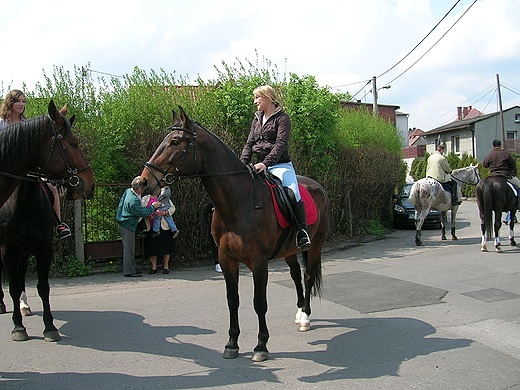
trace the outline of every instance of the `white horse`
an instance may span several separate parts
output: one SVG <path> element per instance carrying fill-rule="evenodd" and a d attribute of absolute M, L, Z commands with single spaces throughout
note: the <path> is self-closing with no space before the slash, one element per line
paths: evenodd
<path fill-rule="evenodd" d="M 451 230 L 452 240 L 457 240 L 455 233 L 455 224 L 456 216 L 459 206 L 452 206 L 452 197 L 450 192 L 443 189 L 442 185 L 436 180 L 432 178 L 426 178 L 418 180 L 412 187 L 409 198 L 415 209 L 415 221 L 416 229 L 415 242 L 417 246 L 422 246 L 421 233 L 421 228 L 431 208 L 442 212 L 441 222 L 442 230 L 442 240 L 446 240 L 445 228 L 447 223 L 447 211 L 451 209 Z M 477 184 L 480 180 L 478 165 L 470 165 L 470 166 L 454 170 L 450 177 L 457 182 L 457 191 L 458 199 L 462 199 L 462 188 L 465 183 Z"/>

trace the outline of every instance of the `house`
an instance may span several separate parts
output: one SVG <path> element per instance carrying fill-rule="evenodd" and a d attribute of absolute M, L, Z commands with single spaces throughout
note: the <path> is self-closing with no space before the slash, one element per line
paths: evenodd
<path fill-rule="evenodd" d="M 451 123 L 436 128 L 426 132 L 422 135 L 426 141 L 426 151 L 431 154 L 439 143 L 444 143 L 446 146 L 446 153 L 453 152 L 458 155 L 465 153 L 475 157 L 478 161 L 482 161 L 492 148 L 492 140 L 503 138 L 500 112 L 496 112 L 484 115 L 471 107 L 458 107 L 457 112 L 458 119 Z M 520 106 L 514 106 L 503 111 L 504 135 L 503 145 L 505 149 L 516 154 L 520 152 L 520 144 L 519 140 L 520 130 Z"/>
<path fill-rule="evenodd" d="M 397 111 L 400 107 L 398 106 L 377 104 L 378 111 L 379 117 L 384 118 L 395 126 L 397 127 Z M 360 102 L 361 101 L 352 102 L 341 102 L 342 108 L 353 109 L 357 110 L 364 109 L 372 113 L 373 105 Z M 406 113 L 402 115 L 407 115 Z"/>

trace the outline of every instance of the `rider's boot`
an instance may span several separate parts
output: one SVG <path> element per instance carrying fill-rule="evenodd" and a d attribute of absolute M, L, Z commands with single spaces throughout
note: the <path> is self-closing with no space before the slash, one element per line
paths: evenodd
<path fill-rule="evenodd" d="M 462 203 L 458 198 L 457 186 L 457 182 L 453 181 L 452 181 L 451 185 L 452 193 L 452 206 L 456 206 L 461 204 Z"/>
<path fill-rule="evenodd" d="M 294 213 L 297 221 L 298 226 L 297 227 L 298 229 L 296 237 L 296 245 L 304 251 L 308 250 L 310 246 L 311 242 L 307 230 L 306 218 L 306 214 L 304 206 L 304 202 L 300 201 L 295 203 L 293 206 Z"/>

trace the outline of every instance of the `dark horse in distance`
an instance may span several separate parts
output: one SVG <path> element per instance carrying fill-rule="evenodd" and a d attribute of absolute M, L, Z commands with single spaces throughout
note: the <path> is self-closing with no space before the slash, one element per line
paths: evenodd
<path fill-rule="evenodd" d="M 517 208 L 517 197 L 505 178 L 498 176 L 488 176 L 479 183 L 476 187 L 476 194 L 481 224 L 482 239 L 481 244 L 481 251 L 487 252 L 487 241 L 491 236 L 492 230 L 494 233 L 494 245 L 497 253 L 502 252 L 499 233 L 502 224 L 501 219 L 503 212 L 510 212 L 509 231 L 510 246 L 516 246 L 514 235 L 515 215 Z"/>
<path fill-rule="evenodd" d="M 30 339 L 23 325 L 19 299 L 25 288 L 25 277 L 28 259 L 31 254 L 35 255 L 38 280 L 37 289 L 43 305 L 44 341 L 56 341 L 60 339 L 59 333 L 54 325 L 49 300 L 49 285 L 48 276 L 53 254 L 53 237 L 57 220 L 52 207 L 52 196 L 45 183 L 33 176 L 25 176 L 24 170 L 7 169 L 5 162 L 10 160 L 4 158 L 2 169 L 24 175 L 15 177 L 5 176 L 18 182 L 16 189 L 0 209 L 0 247 L 1 261 L 0 270 L 5 270 L 9 279 L 9 292 L 13 302 L 13 324 L 12 339 L 17 342 Z M 8 133 L 11 149 L 3 149 L 13 155 L 12 162 L 18 158 L 21 166 L 29 166 L 28 160 L 35 159 L 29 154 L 37 151 L 15 144 L 15 140 L 21 143 L 36 144 L 32 139 L 38 133 L 48 131 L 51 142 L 46 144 L 49 149 L 45 152 L 47 166 L 54 165 L 53 172 L 60 172 L 60 165 L 69 178 L 56 180 L 47 176 L 48 181 L 65 185 L 68 198 L 92 198 L 94 193 L 94 179 L 93 174 L 78 144 L 78 139 L 70 132 L 74 117 L 69 122 L 65 117 L 66 107 L 58 112 L 51 100 L 49 107 L 49 117 L 43 116 L 23 122 L 23 126 L 16 127 L 10 126 L 0 132 L 0 139 Z M 0 287 L 0 307 L 3 306 L 3 293 Z M 43 131 L 40 127 L 48 128 Z"/>
<path fill-rule="evenodd" d="M 296 321 L 301 331 L 310 330 L 311 296 L 319 294 L 321 283 L 321 249 L 329 230 L 330 220 L 330 209 L 328 197 L 322 186 L 310 178 L 298 176 L 299 183 L 308 190 L 316 206 L 317 212 L 316 222 L 307 227 L 312 243 L 310 249 L 301 253 L 305 267 L 303 279 L 305 287 L 305 293 L 302 284 L 302 273 L 297 258 L 298 249 L 295 243 L 295 229 L 284 239 L 280 239 L 284 233 L 277 220 L 270 190 L 263 177 L 249 170 L 229 148 L 213 134 L 189 118 L 180 107 L 180 118 L 174 115 L 174 126 L 159 146 L 141 174 L 143 193 L 157 192 L 160 186 L 169 184 L 177 177 L 200 177 L 215 207 L 211 227 L 213 237 L 218 249 L 218 256 L 225 280 L 230 318 L 229 339 L 223 354 L 223 358 L 236 358 L 239 352 L 238 339 L 240 332 L 238 315 L 239 299 L 238 289 L 239 263 L 243 263 L 252 271 L 254 283 L 254 307 L 259 323 L 258 343 L 254 350 L 252 361 L 262 361 L 268 358 L 267 342 L 269 337 L 266 321 L 267 303 L 266 293 L 268 274 L 268 260 L 285 258 L 296 287 L 298 311 Z"/>

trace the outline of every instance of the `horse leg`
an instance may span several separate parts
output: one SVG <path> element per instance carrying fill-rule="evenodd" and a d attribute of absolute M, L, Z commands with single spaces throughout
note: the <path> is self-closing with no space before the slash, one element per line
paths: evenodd
<path fill-rule="evenodd" d="M 458 239 L 455 233 L 456 229 L 456 216 L 459 206 L 457 205 L 455 206 L 453 206 L 451 212 L 451 232 L 452 240 L 458 240 Z"/>
<path fill-rule="evenodd" d="M 53 322 L 54 321 L 51 310 L 50 303 L 49 271 L 52 258 L 52 244 L 49 244 L 35 256 L 36 258 L 38 280 L 37 287 L 38 293 L 42 302 L 43 310 L 44 329 L 43 333 L 45 341 L 52 342 L 61 340 L 59 333 Z"/>
<path fill-rule="evenodd" d="M 441 214 L 441 225 L 442 229 L 441 234 L 441 240 L 447 240 L 446 235 L 447 216 L 447 212 L 446 211 L 442 211 Z"/>
<path fill-rule="evenodd" d="M 20 299 L 20 308 L 22 316 L 32 316 L 32 312 L 28 303 L 25 289 L 24 289 L 21 294 Z"/>
<path fill-rule="evenodd" d="M 421 237 L 422 236 L 421 229 L 427 215 L 429 211 L 429 209 L 423 209 L 419 211 L 416 210 L 416 217 L 415 221 L 416 229 L 415 242 L 417 246 L 421 246 L 423 245 Z"/>
<path fill-rule="evenodd" d="M 4 294 L 2 284 L 2 283 L 3 263 L 1 257 L 0 260 L 0 314 L 4 314 L 7 312 L 5 303 L 4 302 Z"/>
<path fill-rule="evenodd" d="M 232 261 L 227 258 L 219 251 L 219 263 L 221 266 L 226 285 L 226 289 L 228 306 L 230 316 L 229 339 L 222 356 L 227 359 L 237 358 L 239 352 L 238 339 L 240 332 L 238 316 L 239 300 L 238 288 L 239 270 L 239 263 Z"/>
<path fill-rule="evenodd" d="M 512 246 L 517 246 L 517 244 L 514 238 L 514 227 L 515 223 L 514 222 L 516 211 L 516 209 L 512 209 L 514 210 L 511 210 L 510 215 L 511 217 L 509 227 L 510 225 L 509 238 L 511 247 Z"/>
<path fill-rule="evenodd" d="M 499 212 L 495 211 L 495 219 L 493 227 L 494 227 L 495 241 L 495 246 L 497 254 L 502 252 L 499 233 L 501 226 L 501 212 Z"/>
<path fill-rule="evenodd" d="M 321 287 L 321 248 L 322 244 L 311 247 L 309 251 L 302 253 L 302 257 L 304 261 L 305 267 L 304 279 L 305 281 L 305 292 L 304 305 L 302 309 L 302 312 L 299 323 L 299 331 L 308 331 L 311 327 L 310 319 L 311 311 L 311 295 L 319 295 Z"/>
<path fill-rule="evenodd" d="M 481 217 L 481 251 L 483 252 L 487 252 L 487 237 L 485 224 Z"/>
<path fill-rule="evenodd" d="M 288 256 L 284 260 L 288 265 L 290 270 L 290 274 L 293 281 L 295 285 L 297 297 L 297 312 L 295 318 L 295 323 L 299 325 L 302 312 L 302 308 L 304 304 L 304 296 L 302 282 L 301 268 L 298 262 L 296 254 Z"/>
<path fill-rule="evenodd" d="M 267 262 L 262 261 L 254 265 L 253 275 L 254 285 L 254 296 L 253 303 L 255 311 L 257 315 L 259 324 L 258 343 L 255 348 L 251 359 L 256 362 L 265 361 L 268 357 L 269 353 L 267 347 L 267 343 L 269 338 L 269 334 L 266 321 L 267 305 L 267 291 L 268 269 Z"/>
<path fill-rule="evenodd" d="M 19 299 L 24 286 L 24 279 L 25 275 L 23 271 L 26 267 L 18 265 L 27 261 L 27 256 L 23 257 L 19 257 L 15 250 L 6 247 L 1 256 L 6 260 L 5 266 L 9 280 L 9 291 L 13 304 L 13 310 L 12 319 L 14 327 L 11 333 L 12 339 L 14 341 L 25 341 L 30 339 L 23 324 L 22 317 L 20 310 L 20 303 Z"/>

